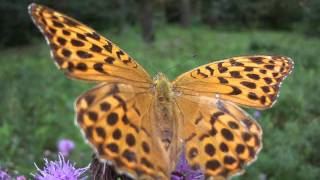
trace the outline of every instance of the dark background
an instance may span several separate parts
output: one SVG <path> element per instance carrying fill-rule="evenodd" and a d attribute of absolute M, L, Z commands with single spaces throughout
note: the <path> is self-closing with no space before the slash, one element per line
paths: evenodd
<path fill-rule="evenodd" d="M 226 29 L 236 31 L 246 29 L 280 30 L 301 32 L 309 36 L 316 36 L 320 34 L 319 21 L 320 1 L 314 0 L 219 0 L 215 1 L 207 0 L 124 0 L 102 0 L 88 1 L 66 0 L 43 0 L 39 1 L 21 0 L 1 0 L 0 10 L 2 14 L 0 18 L 1 25 L 0 34 L 2 34 L 0 44 L 2 47 L 15 46 L 19 46 L 30 43 L 33 38 L 38 36 L 25 9 L 32 2 L 40 3 L 67 13 L 67 14 L 80 20 L 86 24 L 89 24 L 97 29 L 105 30 L 110 29 L 121 32 L 127 27 L 138 25 L 143 29 L 143 34 L 146 40 L 152 41 L 156 35 L 157 27 L 167 24 L 176 24 L 186 27 L 198 25 L 205 25 L 211 28 L 218 29 Z"/>
<path fill-rule="evenodd" d="M 19 174 L 29 175 L 37 169 L 33 166 L 34 161 L 41 166 L 43 157 L 55 158 L 57 151 L 56 144 L 59 139 L 64 138 L 72 139 L 77 146 L 70 158 L 80 166 L 89 165 L 92 151 L 84 142 L 79 131 L 73 122 L 73 102 L 76 97 L 94 85 L 67 79 L 54 66 L 49 55 L 49 50 L 42 36 L 33 24 L 27 12 L 27 6 L 32 2 L 46 5 L 77 19 L 100 32 L 130 54 L 152 74 L 163 70 L 171 79 L 182 73 L 199 65 L 228 57 L 255 54 L 282 55 L 291 57 L 295 62 L 295 70 L 283 83 L 278 101 L 272 109 L 261 112 L 261 117 L 256 117 L 264 130 L 264 147 L 258 156 L 258 160 L 249 167 L 244 175 L 236 178 L 244 179 L 320 179 L 320 107 L 320 85 L 319 81 L 320 67 L 319 57 L 320 53 L 320 0 L 314 0 L 168 0 L 100 0 L 90 1 L 68 0 L 44 0 L 40 1 L 18 0 L 0 0 L 0 100 L 0 169 Z"/>

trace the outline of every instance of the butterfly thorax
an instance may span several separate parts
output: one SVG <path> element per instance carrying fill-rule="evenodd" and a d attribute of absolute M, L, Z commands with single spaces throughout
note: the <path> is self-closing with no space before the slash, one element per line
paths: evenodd
<path fill-rule="evenodd" d="M 174 152 L 176 147 L 172 147 L 172 145 L 175 140 L 175 130 L 177 125 L 175 120 L 175 116 L 173 108 L 174 105 L 173 100 L 173 95 L 174 95 L 172 90 L 171 83 L 163 73 L 158 73 L 154 79 L 154 85 L 155 105 L 154 103 L 156 120 L 155 124 L 157 131 L 158 134 L 160 138 L 160 141 L 165 150 L 170 151 L 169 153 L 173 153 Z"/>
<path fill-rule="evenodd" d="M 166 104 L 171 103 L 172 97 L 172 93 L 171 84 L 169 80 L 167 78 L 163 73 L 158 73 L 155 77 L 154 79 L 154 83 L 156 100 L 157 101 L 161 104 Z"/>

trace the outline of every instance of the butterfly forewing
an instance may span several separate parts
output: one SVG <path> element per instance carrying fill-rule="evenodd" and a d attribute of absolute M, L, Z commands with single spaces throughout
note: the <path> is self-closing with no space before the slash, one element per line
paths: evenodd
<path fill-rule="evenodd" d="M 29 12 L 34 22 L 44 35 L 51 49 L 51 53 L 58 66 L 70 77 L 84 80 L 95 81 L 108 81 L 117 82 L 121 81 L 126 82 L 135 83 L 139 86 L 148 86 L 151 81 L 149 76 L 143 68 L 126 53 L 110 41 L 100 35 L 92 29 L 69 17 L 47 7 L 35 4 L 31 4 L 29 7 Z"/>
<path fill-rule="evenodd" d="M 272 106 L 278 96 L 280 84 L 285 77 L 290 73 L 293 68 L 293 63 L 291 59 L 283 56 L 244 56 L 242 57 L 236 57 L 208 64 L 202 66 L 183 74 L 176 79 L 173 83 L 177 90 L 182 92 L 182 94 L 202 95 L 210 97 L 218 97 L 222 99 L 234 102 L 241 105 L 260 109 L 264 109 Z"/>

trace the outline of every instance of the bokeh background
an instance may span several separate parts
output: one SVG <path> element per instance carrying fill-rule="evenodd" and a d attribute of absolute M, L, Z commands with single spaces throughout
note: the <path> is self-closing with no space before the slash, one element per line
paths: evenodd
<path fill-rule="evenodd" d="M 46 5 L 73 17 L 92 27 L 126 51 L 148 70 L 152 75 L 160 71 L 165 73 L 172 79 L 181 73 L 202 64 L 234 56 L 260 54 L 290 56 L 295 62 L 295 70 L 282 84 L 280 96 L 273 108 L 263 111 L 247 110 L 254 115 L 264 130 L 263 142 L 264 146 L 255 163 L 248 167 L 245 174 L 234 179 L 320 179 L 320 69 L 320 0 L 167 0 L 100 0 L 90 1 L 68 0 L 39 0 L 34 2 Z M 70 139 L 75 142 L 75 148 L 69 158 L 82 167 L 90 163 L 92 151 L 84 142 L 79 130 L 74 124 L 74 114 L 73 103 L 76 97 L 95 85 L 66 78 L 55 66 L 49 55 L 49 49 L 43 37 L 32 23 L 26 8 L 33 1 L 25 0 L 0 0 L 0 123 L 0 169 L 28 176 L 36 170 L 34 162 L 42 166 L 44 157 L 56 158 L 57 151 L 57 142 L 61 139 Z"/>

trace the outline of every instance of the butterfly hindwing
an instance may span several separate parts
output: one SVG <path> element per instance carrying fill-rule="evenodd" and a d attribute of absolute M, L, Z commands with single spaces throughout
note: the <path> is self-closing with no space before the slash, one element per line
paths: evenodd
<path fill-rule="evenodd" d="M 168 176 L 167 158 L 162 151 L 154 135 L 150 121 L 152 109 L 151 103 L 152 101 L 152 96 L 144 91 L 146 90 L 129 85 L 116 83 L 107 83 L 99 86 L 87 92 L 79 97 L 76 103 L 77 122 L 86 138 L 96 151 L 100 159 L 110 161 L 117 167 L 118 172 L 127 172 L 131 176 L 140 179 L 153 179 Z"/>
<path fill-rule="evenodd" d="M 176 88 L 184 94 L 202 95 L 210 97 L 215 97 L 234 102 L 241 105 L 260 109 L 264 109 L 272 106 L 278 95 L 280 85 L 283 79 L 290 73 L 293 68 L 293 61 L 289 58 L 281 56 L 260 56 L 250 56 L 236 57 L 208 64 L 201 66 L 179 76 L 173 83 Z"/>
<path fill-rule="evenodd" d="M 31 4 L 29 7 L 29 12 L 34 22 L 44 35 L 50 47 L 52 55 L 58 67 L 64 71 L 70 77 L 84 80 L 95 81 L 108 81 L 119 82 L 119 81 L 135 83 L 140 86 L 148 86 L 151 81 L 149 76 L 141 66 L 126 53 L 110 41 L 100 35 L 92 29 L 74 19 L 47 7 L 35 4 Z"/>
<path fill-rule="evenodd" d="M 187 159 L 190 165 L 195 169 L 200 168 L 205 174 L 207 178 L 211 177 L 218 178 L 225 178 L 233 176 L 244 171 L 245 166 L 253 162 L 261 148 L 262 130 L 258 124 L 248 115 L 234 104 L 230 102 L 202 96 L 182 96 L 176 99 L 178 110 L 181 114 L 180 118 L 183 119 L 184 124 L 181 125 L 180 137 L 183 139 Z M 193 107 L 193 111 L 189 111 L 189 107 Z M 184 133 L 186 132 L 193 132 L 191 133 Z"/>

